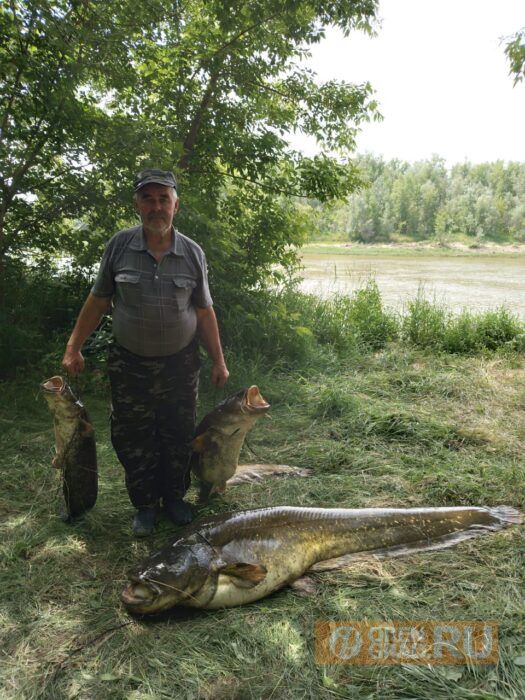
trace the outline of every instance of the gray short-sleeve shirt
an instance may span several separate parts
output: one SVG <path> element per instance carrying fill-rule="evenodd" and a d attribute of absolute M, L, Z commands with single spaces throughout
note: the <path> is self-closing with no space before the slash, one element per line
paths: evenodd
<path fill-rule="evenodd" d="M 94 296 L 112 297 L 113 334 L 118 343 L 135 354 L 148 357 L 174 354 L 188 345 L 195 336 L 197 325 L 196 307 L 207 308 L 213 303 L 208 286 L 206 260 L 203 251 L 195 242 L 174 229 L 171 249 L 157 262 L 155 257 L 147 248 L 142 225 L 118 232 L 112 237 L 105 250 L 97 277 L 91 291 Z"/>

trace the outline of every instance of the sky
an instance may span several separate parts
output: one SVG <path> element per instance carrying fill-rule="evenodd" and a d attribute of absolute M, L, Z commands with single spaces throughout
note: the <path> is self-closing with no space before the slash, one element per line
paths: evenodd
<path fill-rule="evenodd" d="M 514 86 L 501 40 L 525 26 L 525 0 L 380 0 L 378 15 L 381 21 L 376 38 L 371 38 L 361 32 L 353 32 L 347 39 L 335 30 L 329 30 L 326 39 L 312 49 L 312 56 L 308 63 L 322 81 L 337 79 L 355 83 L 369 81 L 374 88 L 384 120 L 378 123 L 365 124 L 357 140 L 357 153 L 367 152 L 411 162 L 431 158 L 434 153 L 445 158 L 448 166 L 468 160 L 473 163 L 500 160 L 525 161 L 525 81 Z M 318 150 L 313 142 L 298 137 L 293 143 L 310 156 Z"/>

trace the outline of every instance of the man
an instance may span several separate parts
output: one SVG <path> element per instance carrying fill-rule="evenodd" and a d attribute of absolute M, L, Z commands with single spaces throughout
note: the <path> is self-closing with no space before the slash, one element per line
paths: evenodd
<path fill-rule="evenodd" d="M 131 502 L 137 509 L 133 522 L 133 530 L 138 537 L 151 534 L 155 527 L 157 508 L 162 500 L 165 513 L 177 525 L 187 524 L 192 518 L 191 507 L 182 499 L 189 486 L 190 441 L 194 430 L 199 370 L 198 336 L 202 341 L 213 363 L 211 375 L 212 383 L 219 387 L 224 385 L 229 375 L 223 356 L 217 323 L 208 286 L 205 255 L 197 244 L 173 228 L 172 221 L 179 207 L 175 176 L 169 171 L 150 169 L 139 172 L 134 184 L 134 204 L 143 224 L 118 232 L 107 245 L 95 283 L 80 313 L 66 348 L 62 364 L 66 371 L 73 376 L 84 370 L 84 360 L 81 350 L 86 339 L 96 328 L 104 314 L 112 307 L 114 341 L 109 351 L 108 368 L 112 396 L 111 437 L 115 451 L 126 472 L 126 484 Z"/>

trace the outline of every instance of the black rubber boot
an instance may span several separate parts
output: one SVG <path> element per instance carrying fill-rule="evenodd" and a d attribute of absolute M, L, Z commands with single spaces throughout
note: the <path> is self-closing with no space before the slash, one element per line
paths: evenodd
<path fill-rule="evenodd" d="M 167 516 L 174 524 L 179 526 L 188 524 L 192 521 L 193 517 L 191 506 L 182 499 L 177 499 L 175 500 L 164 503 L 164 509 Z"/>
<path fill-rule="evenodd" d="M 133 518 L 133 531 L 136 536 L 141 537 L 149 536 L 154 532 L 156 521 L 156 508 L 139 509 Z"/>

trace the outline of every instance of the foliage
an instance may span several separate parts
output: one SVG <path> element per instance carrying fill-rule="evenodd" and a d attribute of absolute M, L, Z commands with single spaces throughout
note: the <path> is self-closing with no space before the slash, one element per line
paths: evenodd
<path fill-rule="evenodd" d="M 438 303 L 430 301 L 421 294 L 414 300 L 409 302 L 407 314 L 402 318 L 402 337 L 410 344 L 416 347 L 456 354 L 475 354 L 500 349 L 521 350 L 524 325 L 517 317 L 504 307 L 491 311 L 476 314 L 466 310 L 456 315 Z"/>
<path fill-rule="evenodd" d="M 12 374 L 18 367 L 22 368 L 40 363 L 44 354 L 49 353 L 58 348 L 61 354 L 66 340 L 66 332 L 71 330 L 71 319 L 75 316 L 90 288 L 89 278 L 82 278 L 77 272 L 59 271 L 51 264 L 41 264 L 37 266 L 28 267 L 11 263 L 4 269 L 4 283 L 10 290 L 10 305 L 0 306 L 0 376 Z M 59 364 L 57 360 L 54 371 L 58 370 Z"/>
<path fill-rule="evenodd" d="M 235 299 L 229 297 L 228 302 L 224 307 L 219 306 L 219 315 L 223 345 L 229 355 L 241 355 L 248 358 L 257 357 L 266 368 L 308 367 L 316 346 L 313 330 L 308 326 L 303 312 L 300 296 L 288 290 L 259 290 L 255 293 L 239 296 Z"/>
<path fill-rule="evenodd" d="M 507 42 L 505 50 L 505 53 L 509 62 L 509 73 L 514 76 L 514 83 L 515 85 L 524 79 L 525 75 L 525 27 L 513 35 Z"/>
<path fill-rule="evenodd" d="M 365 184 L 362 190 L 351 195 L 345 203 L 332 204 L 328 207 L 310 207 L 316 217 L 316 237 L 345 238 L 367 243 L 396 240 L 435 240 L 444 245 L 452 238 L 463 237 L 474 245 L 484 240 L 505 241 L 525 239 L 525 164 L 514 162 L 505 164 L 501 161 L 474 165 L 468 163 L 458 164 L 447 170 L 443 159 L 436 157 L 430 160 L 411 164 L 395 160 L 387 162 L 380 158 L 369 155 L 357 159 Z"/>
<path fill-rule="evenodd" d="M 522 322 L 505 307 L 482 313 L 463 311 L 458 315 L 421 294 L 407 304 L 406 312 L 401 316 L 385 308 L 377 284 L 372 278 L 351 295 L 339 294 L 326 299 L 298 292 L 293 286 L 283 285 L 268 289 L 256 287 L 250 291 L 219 288 L 215 301 L 224 348 L 228 357 L 256 358 L 265 370 L 300 369 L 306 373 L 317 366 L 321 357 L 325 363 L 356 360 L 364 354 L 381 350 L 397 340 L 404 346 L 448 353 L 472 355 L 503 350 L 522 353 L 525 348 L 525 329 Z M 51 372 L 57 372 L 71 321 L 89 289 L 91 279 L 87 275 L 79 285 L 78 273 L 60 273 L 50 267 L 21 272 L 9 266 L 9 283 L 14 290 L 12 307 L 2 310 L 0 338 L 0 375 L 9 376 L 30 365 L 50 367 Z M 103 367 L 110 334 L 110 320 L 109 316 L 84 347 L 89 368 Z"/>
<path fill-rule="evenodd" d="M 403 330 L 403 337 L 407 339 L 409 343 L 422 348 L 431 348 L 435 349 L 442 344 L 449 316 L 447 310 L 425 298 L 420 292 L 416 299 L 408 303 L 407 313 L 404 317 L 402 326 Z"/>
<path fill-rule="evenodd" d="M 36 259 L 41 254 L 68 255 L 87 271 L 97 260 L 104 243 L 115 230 L 132 221 L 130 185 L 134 171 L 153 165 L 176 170 L 184 208 L 180 227 L 209 248 L 210 265 L 226 285 L 231 279 L 231 269 L 224 270 L 232 252 L 237 285 L 248 286 L 261 281 L 276 262 L 288 269 L 296 262 L 289 246 L 302 239 L 301 223 L 295 224 L 289 195 L 310 196 L 323 201 L 346 195 L 360 180 L 348 159 L 359 123 L 377 115 L 370 84 L 319 83 L 300 61 L 324 35 L 325 27 L 332 24 L 347 33 L 356 29 L 371 32 L 377 1 L 259 0 L 252 2 L 202 0 L 167 4 L 157 0 L 137 5 L 125 0 L 103 2 L 67 0 L 14 0 L 0 9 L 0 28 L 5 39 L 0 50 L 1 143 L 0 156 L 0 267 L 9 256 L 18 261 L 28 249 Z M 309 160 L 290 148 L 286 136 L 295 129 L 314 136 L 326 153 Z"/>

